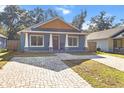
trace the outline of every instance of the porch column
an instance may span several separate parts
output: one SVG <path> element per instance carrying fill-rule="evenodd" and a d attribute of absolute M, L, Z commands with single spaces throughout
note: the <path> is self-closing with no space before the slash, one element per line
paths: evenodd
<path fill-rule="evenodd" d="M 65 43 L 65 48 L 69 47 L 68 46 L 68 34 L 66 34 Z"/>
<path fill-rule="evenodd" d="M 28 33 L 25 33 L 25 47 L 28 47 Z"/>
<path fill-rule="evenodd" d="M 53 41 L 52 34 L 50 34 L 49 41 L 49 48 L 51 52 L 53 48 Z"/>

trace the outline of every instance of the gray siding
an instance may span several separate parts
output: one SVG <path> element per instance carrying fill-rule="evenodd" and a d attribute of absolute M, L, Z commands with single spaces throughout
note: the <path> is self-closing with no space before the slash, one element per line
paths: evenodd
<path fill-rule="evenodd" d="M 62 34 L 61 36 L 60 34 L 60 49 L 64 51 L 65 51 L 65 40 L 66 36 Z"/>
<path fill-rule="evenodd" d="M 0 48 L 6 48 L 6 43 L 7 39 L 3 38 L 0 37 Z"/>
<path fill-rule="evenodd" d="M 40 51 L 38 50 L 42 51 L 46 51 L 49 50 L 49 34 L 44 34 L 44 47 L 30 47 L 29 46 L 28 50 L 33 51 Z M 28 45 L 30 46 L 30 35 L 31 35 L 33 34 L 29 34 L 28 39 Z"/>
<path fill-rule="evenodd" d="M 44 47 L 30 47 L 30 37 L 31 34 L 28 34 L 28 45 L 29 47 L 27 48 L 24 47 L 25 43 L 24 37 L 25 39 L 25 37 L 23 33 L 21 33 L 21 39 L 20 37 L 21 41 L 20 39 L 21 43 L 21 50 L 24 51 L 49 51 L 49 38 L 50 34 L 43 34 L 44 36 Z M 85 49 L 84 50 L 85 44 L 85 36 L 80 36 L 79 34 L 79 47 L 71 47 L 65 48 L 65 36 L 67 35 L 61 34 L 60 37 L 60 50 L 67 52 L 76 51 L 84 51 Z"/>
<path fill-rule="evenodd" d="M 85 36 L 80 36 L 79 34 L 79 47 L 70 47 L 66 48 L 66 51 L 69 52 L 81 51 L 85 51 Z M 76 35 L 75 34 L 75 36 L 76 36 Z"/>

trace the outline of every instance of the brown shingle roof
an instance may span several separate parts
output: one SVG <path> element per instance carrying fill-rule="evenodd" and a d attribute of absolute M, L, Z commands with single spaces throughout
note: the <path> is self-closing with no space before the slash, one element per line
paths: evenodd
<path fill-rule="evenodd" d="M 87 37 L 87 40 L 91 40 L 104 39 L 109 38 L 124 30 L 124 26 L 119 26 L 121 27 L 117 27 L 115 28 L 102 31 L 90 33 Z"/>

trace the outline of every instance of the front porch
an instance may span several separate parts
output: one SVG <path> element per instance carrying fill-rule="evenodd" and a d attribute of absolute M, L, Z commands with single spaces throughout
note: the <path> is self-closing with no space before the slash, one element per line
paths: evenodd
<path fill-rule="evenodd" d="M 24 33 L 24 51 L 32 51 L 47 52 L 69 52 L 73 51 L 71 52 L 76 51 L 76 52 L 79 51 L 84 51 L 84 47 L 85 39 L 84 33 L 71 33 L 73 32 L 65 33 L 54 33 L 56 32 L 52 33 L 54 32 L 45 33 L 45 31 L 43 32 L 41 32 L 37 33 L 39 32 L 35 33 L 37 32 Z"/>
<path fill-rule="evenodd" d="M 124 38 L 116 38 L 118 39 L 114 39 L 113 42 L 113 52 L 116 53 L 124 54 Z"/>

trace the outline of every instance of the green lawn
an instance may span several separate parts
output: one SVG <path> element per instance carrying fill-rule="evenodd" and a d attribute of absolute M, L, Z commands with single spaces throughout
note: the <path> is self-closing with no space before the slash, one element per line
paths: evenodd
<path fill-rule="evenodd" d="M 5 53 L 0 53 L 0 57 L 1 57 L 7 54 L 9 52 L 3 52 Z"/>
<path fill-rule="evenodd" d="M 124 55 L 120 54 L 109 53 L 103 52 L 98 52 L 97 50 L 96 54 L 104 55 L 108 55 L 117 57 L 124 58 Z"/>
<path fill-rule="evenodd" d="M 3 66 L 7 64 L 7 61 L 0 61 L 0 68 L 1 70 Z"/>
<path fill-rule="evenodd" d="M 99 88 L 118 88 L 123 87 L 124 89 L 124 72 L 122 72 L 120 71 L 105 65 L 92 60 L 68 60 L 63 62 L 68 65 L 70 67 L 83 78 L 94 87 Z"/>
<path fill-rule="evenodd" d="M 0 69 L 2 69 L 2 68 L 6 63 L 7 65 L 7 63 L 12 57 L 12 52 L 2 52 L 4 53 L 0 53 Z"/>

